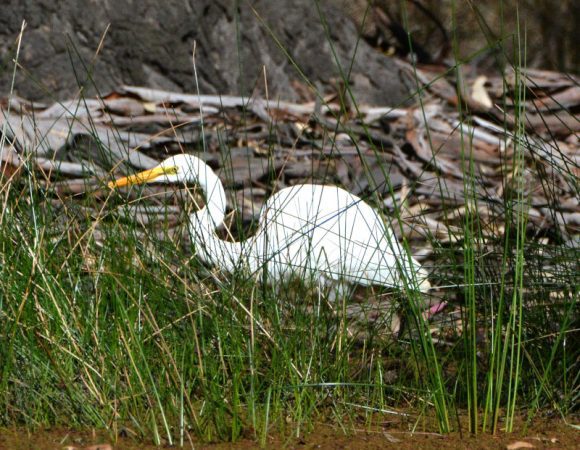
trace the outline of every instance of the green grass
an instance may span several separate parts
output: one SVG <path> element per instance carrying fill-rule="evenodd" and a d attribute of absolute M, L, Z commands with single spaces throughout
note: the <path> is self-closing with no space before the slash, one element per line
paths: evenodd
<path fill-rule="evenodd" d="M 43 188 L 43 177 L 27 163 L 21 179 L 1 186 L 0 192 L 0 425 L 36 428 L 45 426 L 96 427 L 161 443 L 187 445 L 190 439 L 234 441 L 242 436 L 253 437 L 264 446 L 269 433 L 297 436 L 310 432 L 319 422 L 331 422 L 348 433 L 362 423 L 371 428 L 394 416 L 401 427 L 445 432 L 458 429 L 465 415 L 472 433 L 514 429 L 514 418 L 523 415 L 531 420 L 540 411 L 551 411 L 564 418 L 578 409 L 579 387 L 577 248 L 533 238 L 527 231 L 528 200 L 523 177 L 525 151 L 534 145 L 524 125 L 526 87 L 520 64 L 516 64 L 516 116 L 514 161 L 506 161 L 506 193 L 497 213 L 504 215 L 505 231 L 489 240 L 477 212 L 477 204 L 493 200 L 479 197 L 475 188 L 481 181 L 475 173 L 469 133 L 462 136 L 464 188 L 468 201 L 459 238 L 454 245 L 443 245 L 430 235 L 438 264 L 432 271 L 432 279 L 447 286 L 444 297 L 461 305 L 461 333 L 450 346 L 435 343 L 420 312 L 423 299 L 407 285 L 398 296 L 408 316 L 408 331 L 397 341 L 383 339 L 381 330 L 371 328 L 364 345 L 348 334 L 345 303 L 332 303 L 305 284 L 295 280 L 287 286 L 268 286 L 240 274 L 228 277 L 201 265 L 184 243 L 161 224 L 151 230 L 138 226 L 134 220 L 119 218 L 130 201 L 113 192 L 104 201 L 88 193 L 80 200 L 55 201 L 56 193 Z M 348 83 L 348 70 L 340 70 L 345 86 L 336 132 L 349 132 L 345 122 L 347 103 L 357 105 Z M 402 227 L 401 212 L 396 202 L 391 226 Z M 524 32 L 516 33 L 523 40 L 514 47 L 525 53 Z M 86 212 L 96 205 L 101 214 L 96 217 Z M 285 49 L 270 29 L 271 37 Z M 419 100 L 424 93 L 417 83 Z"/>

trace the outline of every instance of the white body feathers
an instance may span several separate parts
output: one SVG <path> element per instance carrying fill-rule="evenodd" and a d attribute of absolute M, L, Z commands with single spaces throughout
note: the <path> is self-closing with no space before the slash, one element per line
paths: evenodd
<path fill-rule="evenodd" d="M 229 273 L 242 269 L 254 274 L 266 274 L 268 281 L 273 282 L 294 276 L 323 282 L 333 280 L 366 285 L 377 285 L 393 287 L 403 287 L 402 275 L 409 287 L 418 286 L 423 292 L 430 288 L 425 272 L 417 262 L 405 252 L 374 209 L 358 197 L 336 186 L 313 185 L 305 184 L 283 189 L 269 198 L 262 209 L 256 234 L 242 242 L 230 242 L 222 240 L 217 236 L 215 230 L 223 221 L 226 209 L 226 197 L 222 183 L 212 169 L 201 160 L 191 155 L 178 155 L 163 162 L 159 167 L 169 173 L 147 182 L 196 182 L 202 187 L 206 200 L 206 206 L 190 216 L 189 230 L 198 255 L 202 260 Z"/>

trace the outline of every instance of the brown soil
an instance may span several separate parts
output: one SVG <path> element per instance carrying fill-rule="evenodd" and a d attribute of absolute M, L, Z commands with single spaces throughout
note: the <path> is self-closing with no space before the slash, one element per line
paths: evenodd
<path fill-rule="evenodd" d="M 503 433 L 493 436 L 488 434 L 475 436 L 467 434 L 452 433 L 447 435 L 386 429 L 376 429 L 372 431 L 361 429 L 347 435 L 335 427 L 322 424 L 313 432 L 301 438 L 284 438 L 279 436 L 269 437 L 264 448 L 315 449 L 382 449 L 386 448 L 407 449 L 504 449 L 508 448 L 563 449 L 574 449 L 580 447 L 580 432 L 560 421 L 545 421 L 536 424 L 525 433 L 518 432 L 510 434 Z M 37 431 L 33 433 L 16 429 L 1 429 L 0 434 L 0 450 L 60 450 L 64 449 L 85 450 L 139 449 L 146 450 L 160 448 L 153 445 L 141 443 L 127 438 L 121 438 L 114 443 L 105 434 L 88 431 L 52 430 Z M 258 441 L 250 439 L 241 439 L 234 443 L 203 444 L 198 442 L 192 443 L 195 449 L 247 449 L 260 447 Z M 190 443 L 183 448 L 192 448 Z"/>

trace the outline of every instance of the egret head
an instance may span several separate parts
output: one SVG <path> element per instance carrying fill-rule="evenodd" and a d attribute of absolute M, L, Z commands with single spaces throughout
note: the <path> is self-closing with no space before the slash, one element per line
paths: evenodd
<path fill-rule="evenodd" d="M 203 176 L 205 170 L 212 170 L 202 160 L 192 155 L 182 154 L 178 154 L 167 159 L 151 169 L 143 171 L 134 175 L 124 177 L 108 183 L 109 188 L 126 186 L 149 183 L 163 183 L 167 184 L 174 183 L 195 183 L 199 181 L 200 175 Z"/>

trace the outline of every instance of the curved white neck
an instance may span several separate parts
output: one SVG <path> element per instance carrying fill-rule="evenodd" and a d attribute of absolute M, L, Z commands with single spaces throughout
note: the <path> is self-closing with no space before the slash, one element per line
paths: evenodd
<path fill-rule="evenodd" d="M 189 217 L 189 231 L 199 257 L 205 262 L 230 273 L 234 271 L 239 264 L 242 253 L 242 245 L 238 242 L 230 242 L 220 239 L 216 234 L 215 229 L 224 222 L 226 207 L 226 195 L 222 183 L 212 169 L 204 164 L 198 171 L 197 178 L 205 198 L 206 206 Z"/>
<path fill-rule="evenodd" d="M 208 224 L 214 229 L 220 226 L 223 222 L 225 216 L 226 206 L 226 194 L 220 179 L 210 167 L 205 164 L 199 168 L 197 175 L 198 182 L 203 192 L 205 198 L 206 206 L 197 213 L 201 220 L 208 221 Z"/>

